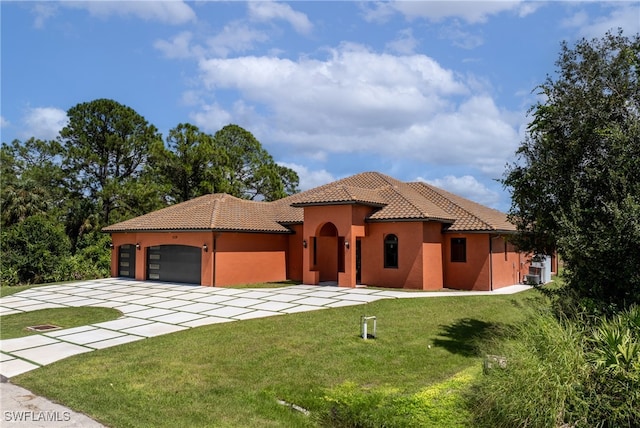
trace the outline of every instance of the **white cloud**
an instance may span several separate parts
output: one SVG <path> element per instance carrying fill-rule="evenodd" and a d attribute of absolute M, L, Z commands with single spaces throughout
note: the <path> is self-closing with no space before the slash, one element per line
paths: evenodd
<path fill-rule="evenodd" d="M 209 53 L 215 56 L 225 57 L 234 52 L 245 52 L 254 48 L 256 43 L 266 42 L 269 38 L 266 34 L 261 31 L 252 28 L 245 23 L 238 21 L 225 25 L 222 31 L 213 37 L 208 38 L 207 43 Z"/>
<path fill-rule="evenodd" d="M 407 28 L 399 32 L 397 38 L 386 45 L 387 49 L 402 54 L 406 55 L 414 53 L 416 48 L 419 44 L 417 39 L 413 36 L 413 32 L 411 28 Z"/>
<path fill-rule="evenodd" d="M 270 21 L 276 19 L 280 19 L 286 21 L 293 27 L 295 31 L 301 34 L 307 34 L 311 33 L 313 26 L 305 14 L 294 10 L 287 4 L 270 1 L 252 1 L 247 3 L 250 18 L 256 21 Z"/>
<path fill-rule="evenodd" d="M 234 21 L 225 25 L 217 34 L 207 37 L 201 37 L 201 44 L 194 42 L 194 35 L 191 31 L 186 31 L 179 33 L 168 40 L 164 40 L 160 39 L 155 41 L 153 46 L 163 54 L 166 58 L 173 59 L 184 59 L 188 58 L 203 59 L 209 56 L 220 57 L 224 58 L 234 53 L 243 53 L 254 49 L 258 43 L 263 43 L 269 41 L 269 36 L 265 33 L 259 30 L 252 28 L 242 21 Z"/>
<path fill-rule="evenodd" d="M 482 36 L 470 33 L 470 32 L 462 29 L 462 26 L 456 19 L 453 24 L 444 26 L 440 31 L 440 37 L 451 40 L 454 45 L 464 49 L 472 49 L 478 47 L 484 43 Z"/>
<path fill-rule="evenodd" d="M 611 30 L 615 32 L 621 27 L 627 36 L 640 32 L 640 5 L 637 3 L 625 3 L 611 2 L 606 5 L 610 9 L 610 13 L 601 15 L 595 18 L 591 18 L 585 10 L 580 10 L 562 22 L 565 27 L 577 29 L 580 36 L 588 38 L 600 38 L 604 36 L 606 32 Z"/>
<path fill-rule="evenodd" d="M 302 191 L 307 190 L 332 182 L 337 179 L 329 172 L 324 169 L 316 170 L 309 170 L 309 168 L 303 165 L 292 163 L 278 162 L 279 165 L 292 169 L 297 173 L 300 179 L 300 188 Z"/>
<path fill-rule="evenodd" d="M 141 19 L 151 21 L 156 21 L 173 25 L 185 24 L 196 20 L 196 15 L 192 8 L 185 2 L 180 0 L 148 1 L 112 0 L 110 1 L 59 2 L 59 4 L 67 7 L 87 10 L 93 16 L 104 18 L 114 15 L 125 16 L 134 16 Z"/>
<path fill-rule="evenodd" d="M 521 16 L 526 16 L 538 8 L 528 2 L 514 1 L 397 1 L 395 2 L 377 2 L 366 5 L 364 14 L 365 19 L 371 22 L 385 22 L 394 12 L 400 13 L 410 20 L 420 18 L 436 22 L 449 18 L 458 18 L 470 23 L 485 23 L 490 16 L 509 11 L 514 12 Z"/>
<path fill-rule="evenodd" d="M 44 27 L 45 21 L 55 15 L 57 11 L 56 5 L 52 2 L 38 2 L 33 5 L 32 11 L 35 15 L 34 23 L 34 27 L 40 29 Z"/>
<path fill-rule="evenodd" d="M 190 31 L 184 31 L 174 36 L 170 41 L 162 40 L 156 40 L 152 46 L 163 53 L 166 58 L 175 59 L 182 59 L 202 56 L 204 54 L 203 49 L 199 46 L 191 46 L 191 42 L 193 35 Z"/>
<path fill-rule="evenodd" d="M 466 175 L 459 177 L 448 175 L 444 177 L 432 180 L 427 180 L 421 177 L 417 177 L 417 181 L 422 181 L 437 187 L 487 206 L 496 206 L 500 201 L 500 195 L 487 187 L 471 175 Z"/>
<path fill-rule="evenodd" d="M 191 114 L 190 117 L 199 128 L 206 132 L 215 132 L 224 126 L 232 122 L 232 114 L 216 103 L 210 105 L 203 105 L 200 111 Z"/>
<path fill-rule="evenodd" d="M 29 108 L 23 119 L 24 129 L 20 134 L 22 138 L 29 138 L 33 137 L 44 140 L 49 139 L 53 139 L 57 137 L 59 132 L 67 123 L 68 119 L 65 111 L 54 107 L 37 107 L 35 108 Z"/>
<path fill-rule="evenodd" d="M 328 153 L 368 153 L 394 159 L 406 159 L 448 165 L 465 165 L 493 177 L 501 175 L 504 166 L 515 150 L 520 139 L 519 128 L 526 115 L 521 112 L 501 111 L 490 96 L 484 94 L 474 78 L 464 78 L 442 67 L 426 55 L 410 55 L 398 56 L 376 53 L 358 45 L 346 44 L 330 50 L 326 59 L 302 58 L 298 60 L 250 56 L 225 59 L 219 58 L 200 61 L 201 79 L 207 91 L 236 90 L 245 104 L 268 114 L 259 124 L 266 139 L 287 145 L 296 152 L 318 159 L 325 159 Z M 196 117 L 210 117 L 214 109 L 208 108 Z M 201 123 L 210 123 L 216 120 L 202 119 Z M 235 112 L 228 112 L 229 117 L 235 117 Z"/>

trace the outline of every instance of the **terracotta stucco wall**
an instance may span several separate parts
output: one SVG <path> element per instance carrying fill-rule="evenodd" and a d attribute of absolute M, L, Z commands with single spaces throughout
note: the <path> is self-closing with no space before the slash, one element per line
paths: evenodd
<path fill-rule="evenodd" d="M 438 222 L 425 222 L 423 225 L 423 248 L 422 252 L 423 258 L 423 285 L 422 289 L 427 290 L 438 290 L 443 288 L 444 282 L 443 259 L 442 242 L 443 238 L 442 229 L 442 224 Z"/>
<path fill-rule="evenodd" d="M 289 245 L 289 237 L 285 234 L 241 233 L 230 233 L 226 232 L 217 234 L 215 265 L 216 279 L 215 286 L 225 286 L 263 282 L 282 281 L 287 279 L 286 265 L 287 253 Z"/>
<path fill-rule="evenodd" d="M 294 231 L 294 234 L 288 235 L 288 244 L 287 267 L 287 278 L 296 281 L 302 281 L 303 275 L 302 256 L 303 258 L 303 225 L 301 224 L 288 226 Z"/>
<path fill-rule="evenodd" d="M 519 276 L 521 255 L 516 251 L 514 246 L 506 241 L 503 236 L 498 235 L 494 235 L 491 242 L 492 254 L 492 264 L 491 269 L 493 273 L 493 289 L 495 289 L 516 284 L 520 282 Z"/>
<path fill-rule="evenodd" d="M 424 289 L 423 276 L 423 222 L 381 222 L 369 224 L 367 237 L 362 239 L 362 283 L 371 286 L 419 289 Z M 398 268 L 384 268 L 384 243 L 385 237 L 390 234 L 395 234 L 398 239 Z"/>
<path fill-rule="evenodd" d="M 443 235 L 444 243 L 443 247 L 444 267 L 444 286 L 448 288 L 474 290 L 490 290 L 490 284 L 489 237 L 488 233 L 469 233 L 465 234 L 455 233 L 447 233 Z M 451 238 L 466 238 L 466 262 L 451 262 Z"/>

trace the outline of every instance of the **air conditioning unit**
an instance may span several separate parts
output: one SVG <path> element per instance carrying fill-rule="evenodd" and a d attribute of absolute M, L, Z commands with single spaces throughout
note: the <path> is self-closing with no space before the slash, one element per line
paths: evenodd
<path fill-rule="evenodd" d="M 525 283 L 528 285 L 538 285 L 541 283 L 540 280 L 540 275 L 532 274 L 528 274 L 526 275 L 525 276 Z"/>

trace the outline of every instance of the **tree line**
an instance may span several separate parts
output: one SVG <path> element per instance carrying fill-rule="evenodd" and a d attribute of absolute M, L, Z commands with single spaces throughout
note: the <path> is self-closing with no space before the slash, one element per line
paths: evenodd
<path fill-rule="evenodd" d="M 109 238 L 100 232 L 102 227 L 209 193 L 224 193 L 250 200 L 276 200 L 298 191 L 299 177 L 292 169 L 279 165 L 250 132 L 232 123 L 211 135 L 188 123 L 181 123 L 169 131 L 166 140 L 146 119 L 131 108 L 108 98 L 77 104 L 67 111 L 68 123 L 54 140 L 31 139 L 1 144 L 0 153 L 2 185 L 0 189 L 1 217 L 2 285 L 9 285 L 80 279 L 108 276 L 110 263 Z"/>

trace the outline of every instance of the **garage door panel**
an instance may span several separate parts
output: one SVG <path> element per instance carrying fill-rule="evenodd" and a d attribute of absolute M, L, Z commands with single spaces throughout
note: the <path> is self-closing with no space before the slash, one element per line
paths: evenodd
<path fill-rule="evenodd" d="M 201 249 L 196 247 L 177 245 L 166 245 L 160 246 L 149 247 L 147 257 L 147 279 L 152 280 L 168 282 L 177 282 L 197 284 L 201 284 Z"/>

